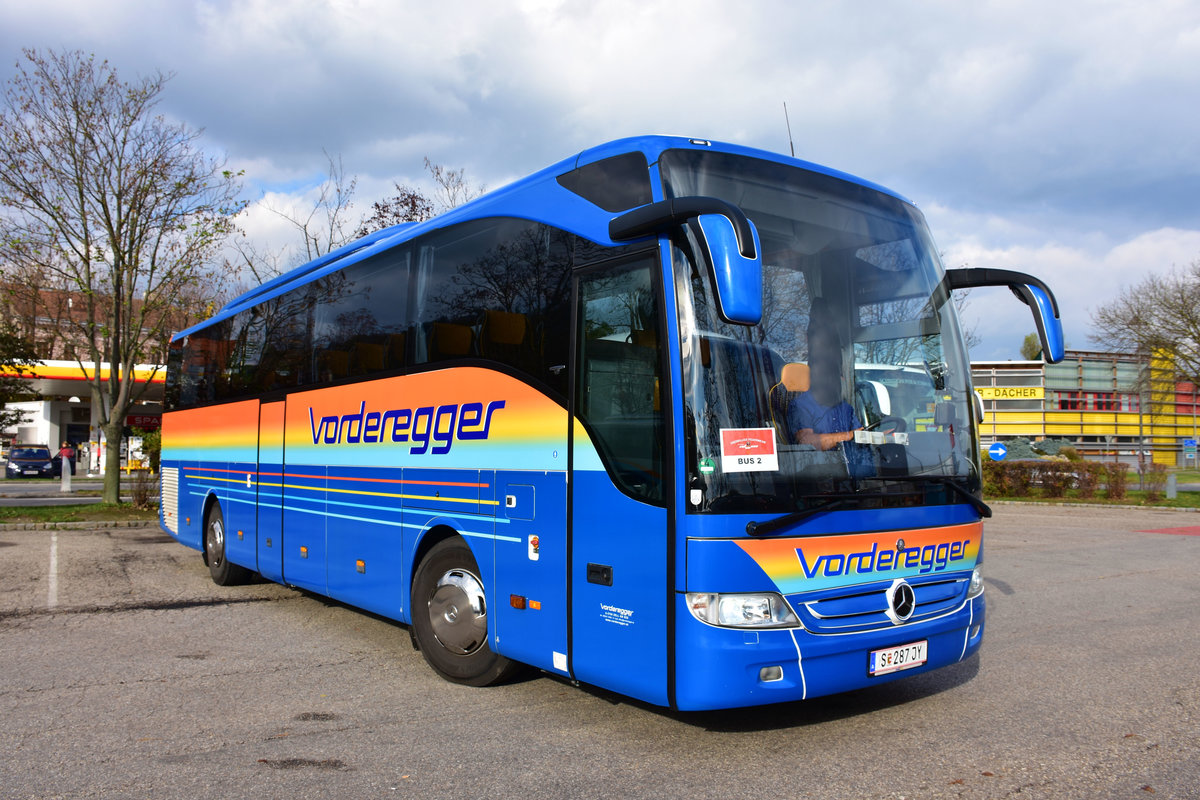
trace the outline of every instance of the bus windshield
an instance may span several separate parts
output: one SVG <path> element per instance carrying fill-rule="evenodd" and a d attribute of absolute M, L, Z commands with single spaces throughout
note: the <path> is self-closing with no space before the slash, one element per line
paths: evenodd
<path fill-rule="evenodd" d="M 711 196 L 736 204 L 752 219 L 762 240 L 764 289 L 762 321 L 755 327 L 723 322 L 692 230 L 675 237 L 674 259 L 682 356 L 689 511 L 717 513 L 790 512 L 829 505 L 865 508 L 956 503 L 979 486 L 968 361 L 936 251 L 919 210 L 890 194 L 819 172 L 726 153 L 670 150 L 660 160 L 666 197 Z"/>

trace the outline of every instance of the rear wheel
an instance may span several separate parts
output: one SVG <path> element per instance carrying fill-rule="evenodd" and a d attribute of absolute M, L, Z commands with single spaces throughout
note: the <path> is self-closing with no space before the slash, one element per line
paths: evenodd
<path fill-rule="evenodd" d="M 450 681 L 475 686 L 485 686 L 508 680 L 521 669 L 520 665 L 491 651 L 488 642 L 487 610 L 484 587 L 477 564 L 469 548 L 461 538 L 455 537 L 436 544 L 418 567 L 413 586 L 413 630 L 423 656 L 434 670 Z"/>
<path fill-rule="evenodd" d="M 226 557 L 226 531 L 221 510 L 219 504 L 214 503 L 206 516 L 204 541 L 205 555 L 212 579 L 217 585 L 226 586 L 244 583 L 250 578 L 250 571 L 229 561 Z"/>

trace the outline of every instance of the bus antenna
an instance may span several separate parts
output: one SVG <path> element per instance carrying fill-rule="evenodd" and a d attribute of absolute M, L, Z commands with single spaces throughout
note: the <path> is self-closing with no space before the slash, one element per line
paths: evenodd
<path fill-rule="evenodd" d="M 791 156 L 795 159 L 795 152 L 794 145 L 787 108 L 786 101 L 784 101 L 783 106 L 785 114 L 785 122 L 787 126 L 789 144 L 791 151 Z"/>

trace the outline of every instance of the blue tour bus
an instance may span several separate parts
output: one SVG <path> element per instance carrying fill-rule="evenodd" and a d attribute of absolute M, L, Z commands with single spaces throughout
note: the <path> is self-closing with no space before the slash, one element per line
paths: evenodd
<path fill-rule="evenodd" d="M 404 622 L 431 667 L 450 680 L 481 686 L 503 680 L 523 665 L 678 710 L 714 709 L 796 700 L 859 688 L 959 662 L 977 652 L 984 630 L 980 457 L 968 357 L 951 297 L 954 289 L 1004 284 L 1031 307 L 1048 361 L 1062 358 L 1062 332 L 1053 295 L 1037 278 L 1003 269 L 943 269 L 920 211 L 894 192 L 842 173 L 781 155 L 696 139 L 648 136 L 598 146 L 434 219 L 379 231 L 250 291 L 172 341 L 162 436 L 162 525 L 177 541 L 201 551 L 216 583 L 233 584 L 252 572 Z"/>

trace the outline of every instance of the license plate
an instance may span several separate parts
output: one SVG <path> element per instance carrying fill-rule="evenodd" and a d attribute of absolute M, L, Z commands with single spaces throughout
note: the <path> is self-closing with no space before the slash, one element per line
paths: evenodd
<path fill-rule="evenodd" d="M 40 472 L 36 470 L 26 470 L 22 473 L 27 476 L 37 476 Z"/>
<path fill-rule="evenodd" d="M 928 654 L 928 644 L 926 639 L 918 642 L 873 651 L 869 652 L 869 674 L 873 676 L 886 674 L 919 666 L 927 662 Z"/>

